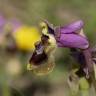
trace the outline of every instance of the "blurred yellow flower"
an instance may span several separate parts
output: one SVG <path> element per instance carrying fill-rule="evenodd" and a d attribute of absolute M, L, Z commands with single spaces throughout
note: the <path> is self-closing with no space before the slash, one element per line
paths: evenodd
<path fill-rule="evenodd" d="M 20 27 L 15 33 L 14 31 L 14 35 L 17 47 L 18 47 L 18 49 L 25 51 L 32 51 L 30 50 L 34 49 L 34 43 L 39 40 L 40 40 L 40 33 L 36 27 L 33 27 L 24 26 Z"/>

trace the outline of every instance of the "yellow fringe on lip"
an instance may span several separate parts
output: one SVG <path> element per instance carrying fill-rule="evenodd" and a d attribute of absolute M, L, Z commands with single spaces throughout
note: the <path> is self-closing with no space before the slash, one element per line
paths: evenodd
<path fill-rule="evenodd" d="M 43 64 L 36 66 L 32 64 L 28 63 L 27 66 L 27 70 L 32 71 L 35 75 L 40 76 L 47 75 L 52 72 L 55 66 L 54 59 L 52 57 L 48 59 L 48 61 L 43 62 Z"/>
<path fill-rule="evenodd" d="M 38 76 L 46 75 L 53 71 L 53 70 L 55 66 L 55 64 L 53 63 L 49 63 L 51 64 L 47 64 L 38 66 L 34 66 L 31 64 L 27 64 L 27 70 L 32 71 L 33 71 L 34 74 Z"/>
<path fill-rule="evenodd" d="M 28 63 L 27 66 L 27 70 L 29 70 L 30 71 L 35 69 L 36 68 L 38 67 L 36 66 L 35 66 L 32 64 Z"/>
<path fill-rule="evenodd" d="M 47 75 L 52 72 L 55 66 L 55 63 L 45 63 L 47 64 L 42 64 L 42 65 L 34 69 L 33 72 L 35 75 L 40 76 Z"/>

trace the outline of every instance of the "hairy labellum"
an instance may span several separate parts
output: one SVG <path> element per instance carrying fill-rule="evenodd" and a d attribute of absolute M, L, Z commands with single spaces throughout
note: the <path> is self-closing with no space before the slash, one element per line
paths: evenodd
<path fill-rule="evenodd" d="M 37 54 L 35 51 L 32 55 L 31 59 L 29 61 L 30 64 L 39 65 L 43 64 L 43 62 L 45 62 L 48 58 L 46 54 L 44 53 L 46 52 L 40 53 L 42 54 Z"/>

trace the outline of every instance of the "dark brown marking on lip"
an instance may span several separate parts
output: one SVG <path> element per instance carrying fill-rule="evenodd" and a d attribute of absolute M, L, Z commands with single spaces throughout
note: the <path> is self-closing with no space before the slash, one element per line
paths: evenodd
<path fill-rule="evenodd" d="M 44 51 L 42 54 L 37 54 L 35 51 L 32 55 L 32 56 L 29 61 L 30 64 L 39 65 L 43 64 L 44 61 L 45 63 L 48 58 L 46 54 L 45 53 Z"/>

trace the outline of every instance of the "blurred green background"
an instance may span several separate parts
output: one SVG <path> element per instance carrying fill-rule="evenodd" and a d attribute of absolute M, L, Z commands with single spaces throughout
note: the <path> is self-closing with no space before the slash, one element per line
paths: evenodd
<path fill-rule="evenodd" d="M 6 19 L 4 25 L 0 27 L 0 45 L 0 92 L 0 96 L 72 96 L 68 87 L 67 80 L 68 75 L 69 71 L 74 63 L 76 63 L 69 55 L 69 50 L 65 48 L 58 48 L 55 55 L 56 62 L 56 66 L 53 71 L 53 72 L 49 74 L 46 76 L 35 76 L 31 71 L 27 71 L 26 69 L 26 65 L 28 62 L 29 57 L 32 52 L 20 52 L 22 51 L 16 52 L 11 51 L 13 52 L 6 51 L 6 41 L 9 45 L 11 41 L 7 38 L 5 41 L 6 34 L 8 33 L 9 29 L 4 26 L 7 26 L 7 24 L 9 28 L 12 24 L 11 20 L 13 20 L 14 19 L 18 21 L 15 21 L 20 23 L 19 27 L 26 26 L 30 27 L 34 26 L 38 26 L 39 22 L 45 19 L 54 24 L 55 26 L 60 25 L 65 25 L 77 20 L 83 20 L 85 25 L 84 27 L 84 31 L 87 36 L 88 36 L 90 43 L 91 46 L 94 46 L 96 43 L 96 0 L 0 0 L 0 16 L 2 16 Z M 88 96 L 96 96 L 96 95 L 92 89 L 91 87 L 90 95 Z M 16 32 L 18 28 L 16 27 Z M 84 96 L 86 95 L 81 95 Z"/>

